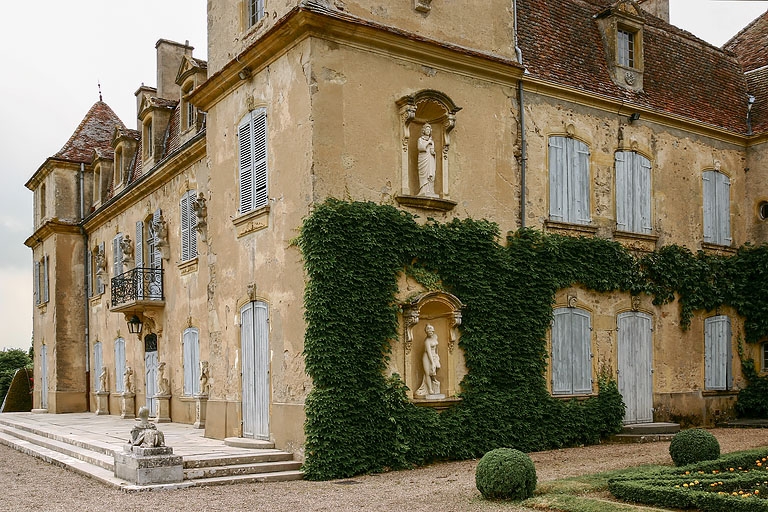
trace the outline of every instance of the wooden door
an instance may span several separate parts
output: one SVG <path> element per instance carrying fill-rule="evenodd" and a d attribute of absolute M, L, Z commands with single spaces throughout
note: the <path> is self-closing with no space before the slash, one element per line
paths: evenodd
<path fill-rule="evenodd" d="M 269 417 L 270 395 L 268 323 L 268 312 L 267 305 L 262 302 L 251 302 L 241 309 L 242 412 L 243 430 L 243 437 L 269 440 Z"/>
<path fill-rule="evenodd" d="M 618 381 L 619 389 L 626 406 L 624 424 L 653 422 L 653 379 L 652 356 L 652 319 L 648 314 L 637 312 L 627 312 L 619 315 L 617 323 L 618 331 Z"/>

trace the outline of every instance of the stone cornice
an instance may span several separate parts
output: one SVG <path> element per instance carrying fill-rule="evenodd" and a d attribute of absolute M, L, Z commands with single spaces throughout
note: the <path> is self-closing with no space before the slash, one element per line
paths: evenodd
<path fill-rule="evenodd" d="M 51 172 L 56 168 L 60 169 L 79 170 L 81 162 L 61 159 L 53 157 L 49 157 L 45 161 L 35 172 L 25 184 L 25 187 L 33 191 L 45 178 Z M 91 164 L 82 162 L 88 167 Z"/>
<path fill-rule="evenodd" d="M 172 155 L 160 162 L 135 182 L 123 190 L 116 196 L 85 219 L 83 225 L 87 232 L 92 232 L 149 195 L 174 176 L 182 172 L 197 161 L 205 157 L 206 153 L 206 144 L 205 131 L 202 131 L 182 146 Z"/>
<path fill-rule="evenodd" d="M 299 7 L 292 10 L 261 37 L 190 94 L 189 100 L 204 111 L 208 110 L 242 82 L 239 74 L 246 68 L 248 75 L 256 74 L 289 50 L 308 38 L 313 37 L 412 62 L 475 78 L 511 85 L 522 75 L 523 69 L 517 62 L 505 58 L 434 40 L 348 15 L 333 15 L 323 12 L 315 12 Z"/>
<path fill-rule="evenodd" d="M 619 99 L 587 92 L 558 83 L 532 77 L 526 75 L 523 79 L 525 92 L 531 93 L 598 109 L 617 116 L 626 118 L 633 113 L 641 114 L 641 120 L 693 133 L 744 148 L 749 144 L 749 138 L 729 130 L 678 115 L 665 112 L 645 106 L 625 102 Z"/>
<path fill-rule="evenodd" d="M 80 226 L 76 223 L 63 221 L 54 218 L 45 222 L 29 237 L 24 242 L 26 246 L 33 249 L 44 240 L 54 234 L 80 234 Z"/>

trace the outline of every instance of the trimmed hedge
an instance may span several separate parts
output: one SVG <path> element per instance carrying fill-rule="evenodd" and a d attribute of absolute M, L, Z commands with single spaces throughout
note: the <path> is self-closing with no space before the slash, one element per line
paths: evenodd
<path fill-rule="evenodd" d="M 536 470 L 533 462 L 528 455 L 515 449 L 499 448 L 486 453 L 478 463 L 476 470 L 476 486 L 485 499 L 497 499 L 524 500 L 533 496 L 537 481 Z"/>
<path fill-rule="evenodd" d="M 716 460 L 720 455 L 720 446 L 715 436 L 706 430 L 702 429 L 689 429 L 677 433 L 673 438 L 670 444 L 669 451 L 670 455 L 676 466 L 681 466 L 707 460 Z"/>

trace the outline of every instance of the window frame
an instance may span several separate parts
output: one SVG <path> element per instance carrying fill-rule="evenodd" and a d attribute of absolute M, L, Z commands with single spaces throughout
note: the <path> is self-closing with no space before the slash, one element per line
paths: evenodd
<path fill-rule="evenodd" d="M 269 168 L 268 161 L 269 157 L 267 112 L 266 107 L 259 107 L 245 115 L 238 124 L 237 132 L 238 158 L 238 214 L 244 215 L 267 206 L 269 202 Z"/>
<path fill-rule="evenodd" d="M 650 160 L 643 155 L 634 151 L 617 151 L 614 158 L 615 174 L 615 192 L 616 222 L 617 230 L 630 233 L 651 234 L 653 230 L 652 223 L 652 168 Z"/>
<path fill-rule="evenodd" d="M 197 242 L 197 216 L 193 206 L 197 196 L 195 189 L 185 192 L 180 201 L 180 245 L 181 253 L 180 255 L 181 261 L 188 261 L 198 257 Z"/>
<path fill-rule="evenodd" d="M 591 207 L 590 152 L 589 147 L 585 142 L 571 137 L 559 135 L 552 135 L 548 137 L 549 220 L 556 222 L 584 225 L 591 225 Z"/>
<path fill-rule="evenodd" d="M 246 22 L 247 28 L 254 27 L 264 16 L 264 8 L 265 10 L 264 0 L 246 0 Z"/>
<path fill-rule="evenodd" d="M 623 26 L 619 26 L 617 29 L 617 55 L 616 53 L 617 63 L 619 66 L 631 69 L 636 69 L 636 65 L 637 61 L 636 57 L 637 51 L 637 45 L 636 41 L 638 33 Z"/>
<path fill-rule="evenodd" d="M 593 393 L 592 348 L 592 320 L 590 312 L 581 308 L 569 307 L 554 308 L 551 330 L 551 373 L 552 395 L 558 396 L 587 395 Z M 577 368 L 579 364 L 583 365 L 581 369 Z"/>
<path fill-rule="evenodd" d="M 728 175 L 717 170 L 707 170 L 702 173 L 703 191 L 702 211 L 703 215 L 703 234 L 704 242 L 717 245 L 728 246 L 732 245 L 731 218 L 731 206 L 730 195 L 731 181 Z"/>

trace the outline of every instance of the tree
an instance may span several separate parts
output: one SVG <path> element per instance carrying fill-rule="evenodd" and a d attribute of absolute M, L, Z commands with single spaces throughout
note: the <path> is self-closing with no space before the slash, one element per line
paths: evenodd
<path fill-rule="evenodd" d="M 0 402 L 1 404 L 9 388 L 15 373 L 18 369 L 32 367 L 32 361 L 25 350 L 12 348 L 14 349 L 10 349 L 0 350 Z"/>

